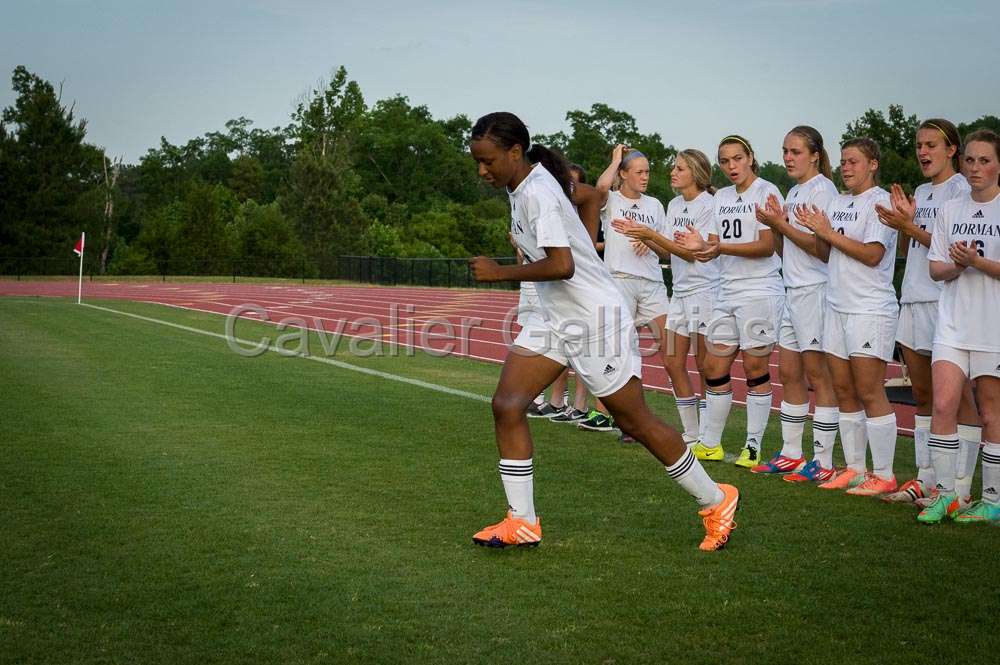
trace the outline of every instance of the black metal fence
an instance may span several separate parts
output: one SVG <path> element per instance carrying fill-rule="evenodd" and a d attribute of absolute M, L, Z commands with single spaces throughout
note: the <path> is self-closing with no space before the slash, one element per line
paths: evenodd
<path fill-rule="evenodd" d="M 368 256 L 344 256 L 330 257 L 314 262 L 303 259 L 297 262 L 267 258 L 224 262 L 216 261 L 158 261 L 154 273 L 147 275 L 127 275 L 112 273 L 101 275 L 98 257 L 85 255 L 83 270 L 85 278 L 92 281 L 96 277 L 112 278 L 153 277 L 165 281 L 173 278 L 198 276 L 229 279 L 234 282 L 249 278 L 279 278 L 300 280 L 339 280 L 374 284 L 507 289 L 516 288 L 517 283 L 478 283 L 473 277 L 466 258 L 403 258 Z M 0 276 L 19 280 L 40 277 L 77 276 L 79 269 L 79 258 L 71 257 L 0 257 Z M 500 263 L 514 263 L 515 257 L 493 257 Z"/>

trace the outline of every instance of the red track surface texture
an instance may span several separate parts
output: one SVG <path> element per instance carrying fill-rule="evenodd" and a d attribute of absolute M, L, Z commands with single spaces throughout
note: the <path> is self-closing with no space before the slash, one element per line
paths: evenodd
<path fill-rule="evenodd" d="M 494 363 L 502 363 L 512 336 L 510 322 L 518 297 L 517 292 L 493 290 L 466 290 L 412 287 L 393 288 L 368 286 L 299 286 L 258 284 L 142 283 L 86 282 L 84 286 L 84 299 L 118 299 L 161 304 L 180 308 L 225 315 L 241 306 L 254 305 L 265 311 L 268 319 L 275 323 L 291 319 L 303 319 L 307 327 L 331 333 L 338 330 L 346 337 L 380 337 L 384 342 L 428 349 L 449 349 L 452 354 Z M 76 283 L 67 281 L 19 282 L 0 280 L 0 296 L 43 296 L 76 297 Z M 643 380 L 646 388 L 669 393 L 669 380 L 657 356 L 646 356 L 643 363 Z M 745 404 L 746 385 L 741 361 L 737 361 L 733 368 L 734 402 Z M 912 435 L 914 408 L 896 404 L 900 433 Z M 774 409 L 780 406 L 782 393 L 775 352 L 771 359 Z M 887 372 L 889 376 L 899 376 L 902 368 L 893 362 Z M 462 327 L 468 327 L 467 344 L 459 341 Z M 697 377 L 692 357 L 688 366 L 694 382 Z M 640 347 L 650 350 L 653 341 L 644 338 Z"/>

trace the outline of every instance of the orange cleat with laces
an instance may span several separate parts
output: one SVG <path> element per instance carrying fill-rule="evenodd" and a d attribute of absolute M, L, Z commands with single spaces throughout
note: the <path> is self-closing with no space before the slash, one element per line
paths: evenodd
<path fill-rule="evenodd" d="M 734 516 L 739 507 L 740 497 L 738 489 L 731 485 L 719 483 L 719 488 L 723 491 L 724 497 L 722 501 L 716 505 L 699 511 L 706 533 L 705 537 L 699 546 L 702 551 L 716 551 L 724 548 L 728 542 L 730 534 L 737 527 Z"/>

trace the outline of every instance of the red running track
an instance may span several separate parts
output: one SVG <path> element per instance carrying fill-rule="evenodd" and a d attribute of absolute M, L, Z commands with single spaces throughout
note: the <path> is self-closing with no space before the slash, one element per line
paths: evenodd
<path fill-rule="evenodd" d="M 511 324 L 518 299 L 517 291 L 430 288 L 418 287 L 339 286 L 133 282 L 85 282 L 84 299 L 118 299 L 159 304 L 196 311 L 225 315 L 242 306 L 254 306 L 271 322 L 306 327 L 328 333 L 339 332 L 346 338 L 381 339 L 384 343 L 437 351 L 493 363 L 502 363 L 517 326 Z M 0 296 L 34 296 L 75 297 L 77 284 L 70 281 L 0 281 Z M 649 389 L 670 393 L 668 376 L 656 356 L 648 355 L 643 359 L 643 383 Z M 745 404 L 746 388 L 742 362 L 737 359 L 732 372 L 735 403 Z M 914 407 L 896 404 L 900 434 L 912 435 Z M 772 381 L 774 410 L 780 406 L 783 391 L 780 382 Z M 889 363 L 887 377 L 900 377 L 902 367 L 897 363 Z M 644 335 L 639 346 L 648 353 L 653 348 L 653 341 Z M 772 377 L 778 377 L 777 352 L 770 359 Z M 697 376 L 693 358 L 689 358 L 688 369 L 697 387 Z M 258 314 L 250 312 L 241 315 L 249 319 L 259 318 Z M 366 342 L 360 347 L 369 349 L 372 342 Z"/>

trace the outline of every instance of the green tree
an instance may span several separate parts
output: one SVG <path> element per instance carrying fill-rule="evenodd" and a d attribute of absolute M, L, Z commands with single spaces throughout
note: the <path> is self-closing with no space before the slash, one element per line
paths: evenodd
<path fill-rule="evenodd" d="M 880 182 L 886 186 L 893 183 L 900 183 L 907 191 L 911 191 L 924 180 L 915 158 L 915 136 L 918 123 L 916 115 L 906 116 L 901 105 L 889 105 L 887 117 L 881 110 L 868 109 L 862 116 L 847 124 L 846 130 L 842 137 L 842 143 L 853 138 L 868 137 L 876 141 L 881 150 L 880 173 Z M 843 186 L 837 167 L 835 181 L 839 188 Z M 835 163 L 839 163 L 839 155 L 831 155 L 831 160 Z"/>
<path fill-rule="evenodd" d="M 570 133 L 557 132 L 551 135 L 539 135 L 533 140 L 559 150 L 572 162 L 579 164 L 585 169 L 592 182 L 603 172 L 609 163 L 612 149 L 616 144 L 623 143 L 644 153 L 650 161 L 651 173 L 647 193 L 665 202 L 673 197 L 673 192 L 669 184 L 669 170 L 676 153 L 674 148 L 663 143 L 662 138 L 658 133 L 646 134 L 639 132 L 635 119 L 629 113 L 615 109 L 605 104 L 597 103 L 592 105 L 589 111 L 575 110 L 567 113 L 566 118 L 570 125 Z"/>
<path fill-rule="evenodd" d="M 360 179 L 354 167 L 353 159 L 358 137 L 365 120 L 365 106 L 359 86 L 353 81 L 348 81 L 346 70 L 341 66 L 330 82 L 321 89 L 314 89 L 298 104 L 289 132 L 295 143 L 295 156 L 291 166 L 286 192 L 281 198 L 283 211 L 291 218 L 311 260 L 322 271 L 336 256 L 357 252 L 363 245 L 362 234 L 364 226 L 357 195 L 360 189 Z"/>
<path fill-rule="evenodd" d="M 295 232 L 294 225 L 282 213 L 277 203 L 261 205 L 251 200 L 240 205 L 233 224 L 233 243 L 240 275 L 277 276 L 289 277 L 303 274 L 304 247 Z"/>
<path fill-rule="evenodd" d="M 102 201 L 100 193 L 103 152 L 85 141 L 86 121 L 76 119 L 72 105 L 67 107 L 52 85 L 21 66 L 16 66 L 12 76 L 12 87 L 16 95 L 14 105 L 3 109 L 0 119 L 0 176 L 0 247 L 4 254 L 24 256 L 64 256 L 84 229 L 95 243 L 100 236 Z"/>

